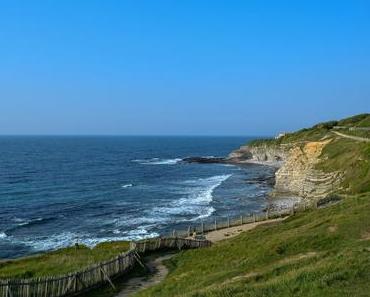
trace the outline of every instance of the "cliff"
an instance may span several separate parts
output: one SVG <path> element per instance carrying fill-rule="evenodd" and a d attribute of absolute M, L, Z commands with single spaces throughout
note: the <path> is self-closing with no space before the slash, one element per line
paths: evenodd
<path fill-rule="evenodd" d="M 275 186 L 271 196 L 277 196 L 290 194 L 313 200 L 319 199 L 332 193 L 345 192 L 364 192 L 369 190 L 370 178 L 369 162 L 370 158 L 370 144 L 340 137 L 335 132 L 338 123 L 346 123 L 348 129 L 352 125 L 369 121 L 370 115 L 360 115 L 348 119 L 318 124 L 311 128 L 288 134 L 278 139 L 256 140 L 232 152 L 228 157 L 229 161 L 235 163 L 259 163 L 278 167 L 275 176 Z"/>
<path fill-rule="evenodd" d="M 232 152 L 228 157 L 228 161 L 235 163 L 248 163 L 252 162 L 271 165 L 278 167 L 280 167 L 283 163 L 288 157 L 289 153 L 290 145 L 274 145 L 262 144 L 257 146 L 252 146 L 248 145 L 240 147 L 239 149 Z"/>
<path fill-rule="evenodd" d="M 341 181 L 341 177 L 342 173 L 338 171 L 326 172 L 315 168 L 321 161 L 320 156 L 324 147 L 331 141 L 326 139 L 326 141 L 316 142 L 308 142 L 302 145 L 298 145 L 291 148 L 284 163 L 276 173 L 276 179 L 274 191 L 273 195 L 278 195 L 281 193 L 289 192 L 305 198 L 311 198 L 311 199 L 324 197 L 338 189 Z"/>

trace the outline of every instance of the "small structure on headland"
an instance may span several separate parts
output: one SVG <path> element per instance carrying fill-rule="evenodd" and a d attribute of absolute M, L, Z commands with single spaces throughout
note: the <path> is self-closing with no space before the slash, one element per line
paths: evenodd
<path fill-rule="evenodd" d="M 283 132 L 279 133 L 276 137 L 275 135 L 275 139 L 278 139 L 284 137 L 287 133 L 286 132 Z"/>

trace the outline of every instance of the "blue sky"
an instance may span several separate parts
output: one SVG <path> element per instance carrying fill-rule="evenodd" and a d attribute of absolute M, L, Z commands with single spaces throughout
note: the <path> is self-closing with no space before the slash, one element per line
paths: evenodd
<path fill-rule="evenodd" d="M 270 135 L 311 125 L 318 122 L 370 111 L 370 1 L 184 1 L 46 1 L 0 1 L 0 134 L 98 134 L 171 135 Z"/>

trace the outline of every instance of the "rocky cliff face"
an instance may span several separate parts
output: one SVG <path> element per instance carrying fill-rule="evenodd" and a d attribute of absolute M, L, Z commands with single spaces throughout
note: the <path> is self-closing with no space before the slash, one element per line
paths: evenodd
<path fill-rule="evenodd" d="M 335 190 L 339 185 L 341 181 L 341 172 L 334 172 L 326 173 L 316 169 L 316 165 L 320 162 L 320 156 L 325 145 L 331 141 L 309 142 L 303 144 L 297 145 L 291 148 L 287 157 L 283 165 L 276 173 L 276 181 L 273 195 L 286 192 L 294 193 L 302 197 L 312 199 L 324 197 Z"/>
<path fill-rule="evenodd" d="M 269 145 L 264 144 L 256 146 L 242 146 L 237 150 L 233 151 L 228 157 L 229 162 L 242 163 L 247 163 L 252 162 L 273 165 L 280 167 L 283 163 L 288 157 L 290 146 L 286 146 L 282 145 L 279 146 L 275 145 L 273 146 Z"/>
<path fill-rule="evenodd" d="M 241 163 L 254 162 L 280 166 L 275 175 L 275 186 L 272 195 L 279 196 L 282 194 L 291 194 L 310 199 L 317 199 L 325 196 L 337 188 L 341 181 L 341 173 L 337 172 L 325 173 L 315 168 L 320 161 L 320 156 L 323 149 L 330 140 L 324 141 L 294 144 L 272 145 L 244 146 L 229 155 L 229 161 Z"/>

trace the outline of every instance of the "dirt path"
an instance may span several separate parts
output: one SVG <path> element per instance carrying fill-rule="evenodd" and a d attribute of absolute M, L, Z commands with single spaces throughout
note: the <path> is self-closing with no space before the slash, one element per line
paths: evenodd
<path fill-rule="evenodd" d="M 247 231 L 253 229 L 258 226 L 261 225 L 274 223 L 282 221 L 288 217 L 284 217 L 286 218 L 280 218 L 263 221 L 254 223 L 246 224 L 238 226 L 232 227 L 214 231 L 212 231 L 206 234 L 206 239 L 215 242 L 234 237 L 238 235 L 242 232 Z"/>
<path fill-rule="evenodd" d="M 368 138 L 361 137 L 349 135 L 345 134 L 335 131 L 332 132 L 336 134 L 339 136 L 350 139 L 358 141 L 361 141 L 370 142 L 370 139 Z"/>
<path fill-rule="evenodd" d="M 168 271 L 167 267 L 163 263 L 163 261 L 169 259 L 176 254 L 167 254 L 169 255 L 161 256 L 150 261 L 145 263 L 150 271 L 150 275 L 142 276 L 133 278 L 128 280 L 124 287 L 115 297 L 124 297 L 131 296 L 139 291 L 160 283 L 167 275 Z"/>
<path fill-rule="evenodd" d="M 139 291 L 160 283 L 166 277 L 168 273 L 168 269 L 163 263 L 163 261 L 169 259 L 176 254 L 169 254 L 164 256 L 153 259 L 146 263 L 146 265 L 150 271 L 150 275 L 135 277 L 127 281 L 124 287 L 115 297 L 126 297 L 131 296 Z M 270 220 L 247 224 L 242 225 L 209 232 L 206 235 L 206 239 L 215 242 L 234 237 L 238 235 L 242 232 L 250 230 L 260 225 L 270 224 L 280 222 L 287 218 L 287 217 L 283 218 L 273 219 Z"/>

